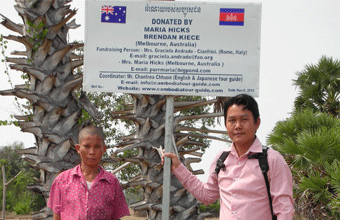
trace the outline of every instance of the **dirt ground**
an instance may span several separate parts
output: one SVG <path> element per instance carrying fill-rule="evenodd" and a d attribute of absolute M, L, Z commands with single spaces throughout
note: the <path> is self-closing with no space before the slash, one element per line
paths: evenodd
<path fill-rule="evenodd" d="M 10 213 L 6 212 L 5 219 L 8 220 L 21 220 L 23 219 L 32 220 L 31 216 L 29 215 L 17 215 L 14 213 Z M 120 219 L 123 220 L 145 220 L 148 218 L 144 217 L 137 217 L 133 216 L 133 212 L 134 211 L 130 210 L 131 215 L 130 216 L 126 216 Z M 209 218 L 209 220 L 218 220 L 218 218 Z M 0 211 L 0 219 L 2 218 L 2 214 Z"/>
<path fill-rule="evenodd" d="M 123 220 L 145 220 L 148 218 L 146 217 L 135 217 L 133 212 L 134 211 L 130 209 L 130 214 L 131 214 L 130 216 L 126 216 L 120 219 Z M 209 220 L 218 220 L 218 218 L 209 218 Z"/>
<path fill-rule="evenodd" d="M 8 220 L 6 219 L 11 220 L 28 219 L 32 219 L 30 215 L 17 215 L 13 212 L 9 213 L 10 212 L 6 212 L 5 215 L 5 220 Z M 2 213 L 0 210 L 0 219 L 2 219 Z"/>

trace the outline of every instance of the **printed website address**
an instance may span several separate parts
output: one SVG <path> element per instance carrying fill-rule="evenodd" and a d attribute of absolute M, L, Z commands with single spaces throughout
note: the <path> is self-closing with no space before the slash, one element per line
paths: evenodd
<path fill-rule="evenodd" d="M 222 85 L 219 83 L 214 83 L 196 82 L 180 82 L 172 81 L 174 82 L 162 81 L 159 82 L 155 81 L 146 80 L 139 83 L 142 85 L 154 85 L 163 86 L 161 85 L 170 86 L 190 86 L 194 87 L 198 86 L 211 87 L 219 87 Z"/>
<path fill-rule="evenodd" d="M 133 86 L 118 86 L 118 90 L 125 90 L 136 91 L 140 90 L 148 92 L 160 92 L 164 91 L 171 92 L 192 92 L 199 93 L 203 92 L 208 93 L 223 93 L 224 90 L 222 89 L 212 89 L 204 88 L 200 89 L 176 88 L 169 88 L 171 87 L 165 88 L 141 88 Z"/>

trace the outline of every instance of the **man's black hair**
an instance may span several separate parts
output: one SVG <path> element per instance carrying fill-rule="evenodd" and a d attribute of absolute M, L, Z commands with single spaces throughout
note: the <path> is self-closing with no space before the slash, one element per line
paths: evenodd
<path fill-rule="evenodd" d="M 226 124 L 227 116 L 227 112 L 230 106 L 235 105 L 233 104 L 240 105 L 244 105 L 244 109 L 246 109 L 252 112 L 255 124 L 260 115 L 259 114 L 258 105 L 256 101 L 252 96 L 245 94 L 239 94 L 239 95 L 232 97 L 226 100 L 226 101 L 224 104 L 224 117 L 225 121 L 224 121 Z"/>

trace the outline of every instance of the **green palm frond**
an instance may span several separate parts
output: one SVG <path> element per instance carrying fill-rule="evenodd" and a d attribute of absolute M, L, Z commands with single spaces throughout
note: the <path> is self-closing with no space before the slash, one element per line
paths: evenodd
<path fill-rule="evenodd" d="M 304 156 L 316 164 L 322 164 L 325 162 L 332 162 L 338 155 L 339 157 L 338 150 L 340 147 L 339 128 L 327 128 L 323 126 L 321 128 L 315 131 L 309 131 L 307 130 L 302 132 L 298 135 L 297 142 L 303 151 Z"/>
<path fill-rule="evenodd" d="M 299 186 L 301 191 L 305 192 L 306 195 L 311 195 L 313 199 L 316 203 L 323 203 L 327 204 L 330 200 L 333 194 L 329 192 L 329 183 L 328 185 L 329 179 L 325 177 L 321 177 L 319 176 L 321 175 L 316 172 L 315 174 L 311 175 L 307 178 L 306 177 L 302 178 L 301 182 Z"/>
<path fill-rule="evenodd" d="M 303 109 L 310 108 L 316 111 L 327 112 L 331 114 L 336 117 L 339 113 L 339 106 L 340 102 L 339 98 L 340 92 L 340 61 L 335 59 L 323 56 L 317 64 L 306 65 L 304 70 L 296 73 L 298 77 L 297 79 L 293 80 L 293 85 L 295 85 L 299 90 L 298 96 L 295 101 L 294 106 L 296 112 Z"/>
<path fill-rule="evenodd" d="M 290 166 L 293 174 L 294 196 L 296 203 L 296 212 L 308 219 L 340 219 L 340 164 L 339 160 L 340 156 L 340 122 L 339 118 L 340 102 L 340 61 L 323 56 L 317 64 L 306 65 L 304 70 L 296 73 L 298 78 L 293 80 L 293 84 L 298 88 L 298 95 L 295 100 L 294 105 L 294 111 L 291 117 L 285 120 L 278 122 L 267 138 L 267 143 L 277 150 L 283 155 Z"/>
<path fill-rule="evenodd" d="M 308 171 L 312 165 L 313 163 L 313 161 L 311 161 L 305 156 L 301 154 L 299 155 L 295 155 L 293 159 L 292 164 L 293 166 L 294 164 L 295 168 L 300 169 L 304 171 Z"/>
<path fill-rule="evenodd" d="M 331 215 L 336 219 L 340 219 L 340 194 L 338 194 L 328 205 L 328 206 L 331 211 Z"/>
<path fill-rule="evenodd" d="M 330 182 L 333 189 L 335 189 L 335 190 L 338 195 L 338 196 L 340 200 L 340 161 L 336 159 L 335 159 L 332 164 L 326 163 L 325 164 L 325 169 L 328 174 L 330 178 Z"/>

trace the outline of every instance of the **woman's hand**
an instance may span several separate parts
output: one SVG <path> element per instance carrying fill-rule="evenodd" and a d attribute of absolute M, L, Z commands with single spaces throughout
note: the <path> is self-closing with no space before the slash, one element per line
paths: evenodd
<path fill-rule="evenodd" d="M 175 170 L 181 163 L 179 159 L 176 155 L 177 154 L 171 153 L 164 153 L 164 149 L 163 151 L 162 160 L 161 162 L 163 166 L 164 164 L 164 157 L 167 157 L 171 159 L 172 163 L 171 167 L 171 171 Z"/>

